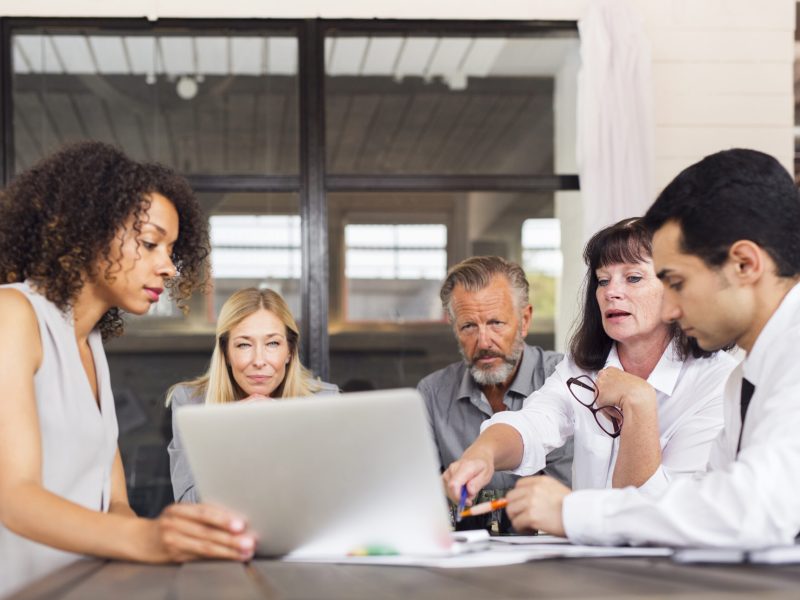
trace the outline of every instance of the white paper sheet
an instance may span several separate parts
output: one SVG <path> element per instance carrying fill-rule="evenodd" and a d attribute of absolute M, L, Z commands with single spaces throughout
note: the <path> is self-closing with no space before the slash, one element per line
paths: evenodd
<path fill-rule="evenodd" d="M 548 535 L 524 536 L 497 536 L 489 538 L 492 543 L 515 545 L 569 545 L 570 543 L 568 539 L 556 536 Z"/>
<path fill-rule="evenodd" d="M 288 557 L 283 560 L 291 562 L 309 562 L 371 565 L 417 566 L 443 568 L 466 568 L 515 564 L 538 560 L 557 558 L 624 557 L 654 557 L 671 555 L 673 550 L 669 548 L 655 547 L 606 547 L 574 545 L 559 538 L 548 540 L 538 539 L 532 543 L 524 544 L 519 536 L 516 540 L 497 543 L 490 543 L 488 549 L 478 547 L 472 552 L 462 548 L 454 554 L 439 556 L 417 556 L 399 555 L 377 556 L 303 557 Z M 500 538 L 491 538 L 492 542 L 496 542 Z"/>
<path fill-rule="evenodd" d="M 500 552 L 490 549 L 465 554 L 451 555 L 436 557 L 426 557 L 401 555 L 383 556 L 356 556 L 315 558 L 289 558 L 283 559 L 289 562 L 335 563 L 339 564 L 397 566 L 414 566 L 444 568 L 468 568 L 517 564 L 533 560 L 558 557 L 556 552 L 504 551 Z"/>

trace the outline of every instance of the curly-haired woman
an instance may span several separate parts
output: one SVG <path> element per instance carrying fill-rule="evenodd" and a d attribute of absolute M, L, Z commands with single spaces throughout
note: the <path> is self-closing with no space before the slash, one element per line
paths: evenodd
<path fill-rule="evenodd" d="M 107 364 L 101 340 L 122 333 L 121 313 L 144 314 L 166 288 L 180 305 L 203 283 L 208 253 L 208 234 L 205 220 L 186 181 L 165 167 L 134 162 L 112 147 L 93 141 L 69 146 L 20 175 L 0 197 L 0 338 L 0 502 L 0 595 L 83 554 L 149 562 L 185 561 L 201 557 L 245 559 L 252 555 L 254 542 L 241 519 L 221 509 L 205 505 L 171 505 L 156 520 L 137 518 L 128 504 L 123 467 L 117 447 L 117 426 Z"/>

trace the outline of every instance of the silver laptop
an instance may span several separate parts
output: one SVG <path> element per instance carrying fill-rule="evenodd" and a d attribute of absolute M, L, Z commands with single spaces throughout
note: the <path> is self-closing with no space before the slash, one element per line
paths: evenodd
<path fill-rule="evenodd" d="M 177 423 L 202 500 L 224 506 L 244 514 L 258 538 L 257 554 L 264 556 L 333 557 L 372 549 L 403 554 L 432 555 L 447 553 L 449 544 L 449 520 L 436 450 L 427 425 L 422 398 L 414 389 L 402 389 L 239 404 L 189 406 L 178 409 Z"/>

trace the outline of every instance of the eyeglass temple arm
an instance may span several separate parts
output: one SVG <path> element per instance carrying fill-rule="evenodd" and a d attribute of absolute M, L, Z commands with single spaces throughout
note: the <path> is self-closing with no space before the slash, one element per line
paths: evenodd
<path fill-rule="evenodd" d="M 587 384 L 576 378 L 572 378 L 574 379 L 571 379 L 570 384 L 576 385 L 590 391 L 595 391 L 593 390 L 597 389 Z"/>

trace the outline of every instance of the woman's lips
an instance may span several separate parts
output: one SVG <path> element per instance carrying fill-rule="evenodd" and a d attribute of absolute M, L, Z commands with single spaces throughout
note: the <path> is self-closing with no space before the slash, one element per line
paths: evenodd
<path fill-rule="evenodd" d="M 156 288 L 144 287 L 145 291 L 152 302 L 157 302 L 163 290 L 162 288 Z"/>
<path fill-rule="evenodd" d="M 630 313 L 622 311 L 608 311 L 605 316 L 607 320 L 620 320 L 626 317 L 630 316 Z"/>

